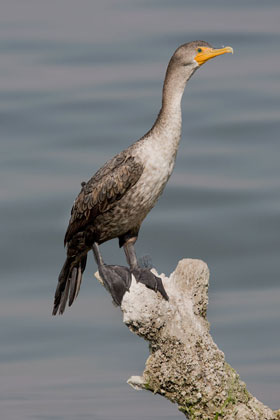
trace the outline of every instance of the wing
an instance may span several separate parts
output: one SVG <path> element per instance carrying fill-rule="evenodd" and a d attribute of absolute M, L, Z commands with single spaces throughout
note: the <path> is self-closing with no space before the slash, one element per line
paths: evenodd
<path fill-rule="evenodd" d="M 81 191 L 75 201 L 71 211 L 71 216 L 68 228 L 65 235 L 65 244 L 72 238 L 74 234 L 81 230 L 88 224 L 93 222 L 94 218 L 110 209 L 116 201 L 120 200 L 123 196 L 139 179 L 143 171 L 143 165 L 137 161 L 133 156 L 121 153 L 108 162 L 82 187 Z"/>

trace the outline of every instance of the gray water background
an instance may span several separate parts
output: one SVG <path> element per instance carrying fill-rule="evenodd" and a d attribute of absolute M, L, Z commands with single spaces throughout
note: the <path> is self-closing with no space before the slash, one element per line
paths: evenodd
<path fill-rule="evenodd" d="M 1 3 L 0 26 L 1 226 L 0 369 L 0 411 L 2 420 L 29 419 L 55 420 L 156 419 L 179 419 L 184 417 L 171 403 L 149 393 L 134 391 L 125 383 L 129 376 L 141 373 L 148 354 L 147 343 L 130 333 L 122 323 L 120 311 L 112 306 L 110 297 L 92 276 L 96 268 L 90 257 L 78 301 L 61 317 L 51 318 L 51 307 L 58 274 L 64 260 L 63 237 L 72 203 L 80 188 L 80 182 L 89 178 L 106 160 L 144 134 L 152 126 L 160 107 L 162 82 L 168 61 L 177 46 L 194 39 L 203 39 L 216 46 L 231 45 L 236 52 L 208 62 L 191 78 L 183 99 L 183 133 L 175 170 L 161 200 L 145 221 L 137 245 L 138 255 L 149 254 L 158 270 L 169 275 L 182 257 L 200 258 L 208 263 L 211 273 L 209 318 L 214 339 L 254 395 L 275 409 L 280 407 L 280 294 L 279 279 L 280 164 L 279 115 L 280 49 L 280 6 L 278 1 L 240 1 L 126 0 L 78 1 L 9 0 Z M 116 240 L 102 247 L 107 262 L 123 263 L 124 259 Z"/>

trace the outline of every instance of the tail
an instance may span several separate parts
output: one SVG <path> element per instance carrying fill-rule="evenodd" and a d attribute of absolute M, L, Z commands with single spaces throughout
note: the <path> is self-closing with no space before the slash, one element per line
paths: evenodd
<path fill-rule="evenodd" d="M 54 303 L 52 315 L 56 315 L 59 310 L 59 314 L 63 314 L 68 300 L 68 305 L 71 306 L 73 302 L 76 298 L 78 296 L 82 279 L 82 275 L 85 269 L 87 260 L 87 254 L 80 259 L 80 261 L 73 265 L 73 259 L 69 257 L 66 260 L 59 275 L 58 282 L 56 290 L 54 299 Z"/>

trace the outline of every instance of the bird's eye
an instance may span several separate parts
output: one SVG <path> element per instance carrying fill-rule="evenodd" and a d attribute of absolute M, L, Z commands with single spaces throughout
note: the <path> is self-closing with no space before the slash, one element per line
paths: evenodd
<path fill-rule="evenodd" d="M 201 48 L 197 48 L 197 52 L 200 53 L 202 52 L 202 49 Z"/>

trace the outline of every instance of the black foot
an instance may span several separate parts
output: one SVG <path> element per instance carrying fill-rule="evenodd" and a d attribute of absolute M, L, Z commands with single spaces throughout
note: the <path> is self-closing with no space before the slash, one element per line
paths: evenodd
<path fill-rule="evenodd" d="M 165 300 L 169 301 L 169 298 L 163 286 L 162 280 L 158 277 L 153 274 L 149 269 L 145 268 L 137 268 L 139 267 L 132 269 L 131 271 L 135 278 L 137 282 L 139 282 L 143 284 L 148 288 L 154 290 L 155 292 L 159 291 Z"/>
<path fill-rule="evenodd" d="M 104 285 L 111 295 L 115 304 L 120 306 L 125 292 L 129 290 L 131 283 L 131 275 L 130 270 L 126 267 L 114 265 L 104 265 L 99 267 L 99 273 L 104 283 Z"/>

